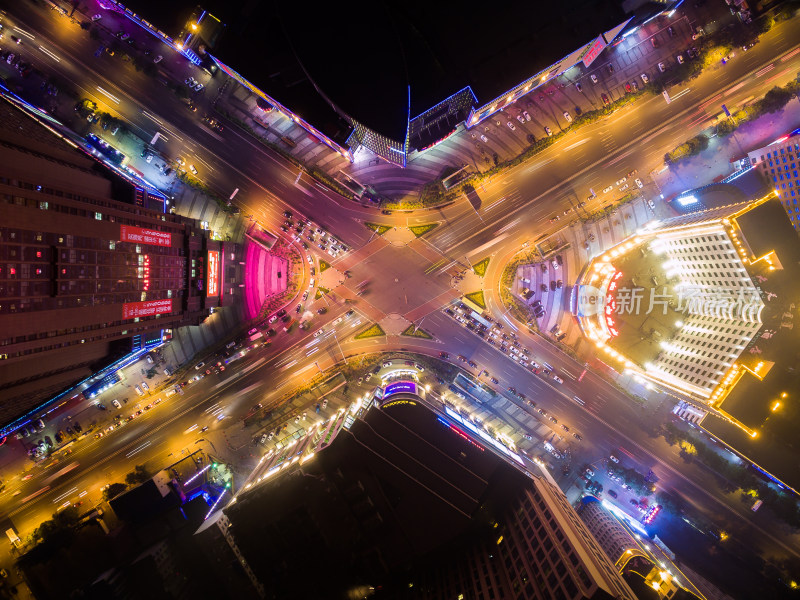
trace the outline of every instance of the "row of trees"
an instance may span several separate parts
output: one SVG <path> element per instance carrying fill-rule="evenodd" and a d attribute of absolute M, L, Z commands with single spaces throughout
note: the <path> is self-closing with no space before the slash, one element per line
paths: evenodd
<path fill-rule="evenodd" d="M 670 445 L 678 444 L 681 449 L 681 455 L 688 461 L 697 460 L 724 479 L 724 491 L 733 492 L 739 490 L 746 499 L 758 498 L 780 518 L 792 527 L 800 528 L 800 511 L 795 494 L 777 490 L 767 483 L 745 464 L 731 462 L 713 447 L 708 445 L 697 436 L 681 430 L 672 423 L 668 423 L 662 426 L 660 433 Z"/>

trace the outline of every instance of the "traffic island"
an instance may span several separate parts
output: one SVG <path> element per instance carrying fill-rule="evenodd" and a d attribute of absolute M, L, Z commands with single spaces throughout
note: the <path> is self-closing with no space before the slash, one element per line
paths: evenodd
<path fill-rule="evenodd" d="M 425 234 L 439 226 L 439 223 L 432 223 L 432 224 L 413 226 L 409 227 L 409 230 L 418 238 L 422 237 Z"/>
<path fill-rule="evenodd" d="M 477 306 L 482 310 L 486 310 L 487 307 L 483 290 L 478 291 L 469 293 L 464 296 L 466 300 L 468 300 Z"/>
<path fill-rule="evenodd" d="M 487 257 L 472 266 L 472 269 L 475 274 L 480 277 L 484 277 L 487 271 L 489 262 L 491 257 Z"/>
<path fill-rule="evenodd" d="M 329 263 L 324 260 L 319 260 L 319 272 L 321 273 L 330 268 L 331 266 Z"/>
<path fill-rule="evenodd" d="M 393 228 L 389 225 L 384 225 L 368 222 L 364 222 L 364 225 L 368 228 L 374 231 L 377 235 L 382 235 Z"/>
<path fill-rule="evenodd" d="M 422 329 L 415 326 L 416 325 L 410 324 L 406 329 L 402 331 L 400 335 L 403 336 L 412 337 L 430 340 L 434 337 L 432 335 Z"/>
<path fill-rule="evenodd" d="M 355 335 L 353 339 L 357 340 L 361 340 L 376 337 L 386 336 L 386 334 L 379 324 L 375 323 L 366 329 Z"/>

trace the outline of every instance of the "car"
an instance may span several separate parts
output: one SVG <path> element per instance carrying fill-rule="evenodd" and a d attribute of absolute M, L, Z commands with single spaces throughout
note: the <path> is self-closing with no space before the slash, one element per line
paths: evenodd
<path fill-rule="evenodd" d="M 659 46 L 659 44 L 656 38 L 651 36 L 650 41 L 653 48 L 658 48 Z"/>
<path fill-rule="evenodd" d="M 563 286 L 563 281 L 560 279 L 556 281 L 556 289 L 561 289 Z"/>
<path fill-rule="evenodd" d="M 652 199 L 648 199 L 647 202 L 650 208 L 653 210 L 655 209 L 655 204 L 653 200 Z"/>
<path fill-rule="evenodd" d="M 547 126 L 545 126 L 544 129 L 548 137 L 552 136 L 552 130 Z"/>
<path fill-rule="evenodd" d="M 618 497 L 617 493 L 613 490 L 609 490 L 608 493 L 609 496 L 615 499 Z"/>
<path fill-rule="evenodd" d="M 382 365 L 384 368 L 391 367 L 393 363 L 391 362 L 393 361 L 384 361 Z"/>
<path fill-rule="evenodd" d="M 569 432 L 570 430 L 570 429 L 567 425 L 563 424 L 562 423 L 561 427 L 564 431 Z"/>
<path fill-rule="evenodd" d="M 638 177 L 637 179 L 636 177 L 635 182 L 638 188 L 643 188 L 644 186 L 643 182 Z"/>
<path fill-rule="evenodd" d="M 615 185 L 619 186 L 626 182 L 627 181 L 627 177 L 622 177 L 622 178 L 616 181 L 615 184 Z"/>
<path fill-rule="evenodd" d="M 613 186 L 608 186 L 602 190 L 602 193 L 607 193 L 613 190 Z"/>
<path fill-rule="evenodd" d="M 619 459 L 615 456 L 614 455 L 610 455 L 609 459 L 613 462 L 615 463 L 619 463 Z"/>
<path fill-rule="evenodd" d="M 573 120 L 573 119 L 569 113 L 570 112 L 564 111 L 563 113 L 564 117 L 567 121 L 571 123 Z"/>
<path fill-rule="evenodd" d="M 663 62 L 659 62 L 657 66 L 658 66 L 659 71 L 663 73 L 666 71 L 666 68 Z"/>
<path fill-rule="evenodd" d="M 607 65 L 607 69 L 610 75 L 614 73 L 614 69 L 613 64 L 609 62 Z"/>
<path fill-rule="evenodd" d="M 598 83 L 598 79 L 596 75 L 591 73 L 590 78 L 594 85 Z"/>
<path fill-rule="evenodd" d="M 550 282 L 550 286 L 549 286 L 551 291 L 555 291 L 556 289 L 556 280 L 551 280 Z"/>
<path fill-rule="evenodd" d="M 531 121 L 531 117 L 527 110 L 523 110 L 522 113 L 526 121 Z"/>
<path fill-rule="evenodd" d="M 295 309 L 295 311 L 298 315 L 302 310 L 302 304 L 298 304 Z"/>
<path fill-rule="evenodd" d="M 96 21 L 100 20 L 102 17 L 102 15 L 100 14 L 96 14 L 91 17 L 91 21 L 95 22 Z"/>
<path fill-rule="evenodd" d="M 632 87 L 630 83 L 626 82 L 624 86 L 625 88 L 626 93 L 631 93 L 632 89 Z"/>
<path fill-rule="evenodd" d="M 204 84 L 200 83 L 199 83 L 193 88 L 195 92 L 200 92 L 204 88 Z"/>
<path fill-rule="evenodd" d="M 154 64 L 158 64 L 163 58 L 163 56 L 162 55 L 158 55 L 153 59 Z"/>
<path fill-rule="evenodd" d="M 630 184 L 625 184 L 619 188 L 620 191 L 624 191 L 630 188 Z"/>
<path fill-rule="evenodd" d="M 605 105 L 609 105 L 610 104 L 610 100 L 606 94 L 604 92 L 601 96 L 602 100 Z"/>
<path fill-rule="evenodd" d="M 183 83 L 189 86 L 192 87 L 196 84 L 196 82 L 193 77 L 188 77 Z"/>
<path fill-rule="evenodd" d="M 636 80 L 631 81 L 631 85 L 634 91 L 638 91 L 638 84 Z"/>
<path fill-rule="evenodd" d="M 146 382 L 142 382 L 141 385 L 142 389 L 149 391 L 149 386 Z"/>
<path fill-rule="evenodd" d="M 548 290 L 547 284 L 543 283 L 541 283 L 540 286 L 540 290 L 543 292 L 547 292 Z"/>
<path fill-rule="evenodd" d="M 632 497 L 629 501 L 629 503 L 633 506 L 638 508 L 639 506 L 639 502 L 637 499 L 633 498 Z"/>
<path fill-rule="evenodd" d="M 199 174 L 198 173 L 198 171 L 196 168 L 193 164 L 190 164 L 189 167 L 190 171 L 195 175 Z"/>
<path fill-rule="evenodd" d="M 676 57 L 677 62 L 680 64 L 684 64 L 685 60 L 682 54 L 678 54 Z"/>
<path fill-rule="evenodd" d="M 474 368 L 478 368 L 476 367 L 478 366 L 474 361 L 470 360 L 466 362 L 470 367 Z"/>
<path fill-rule="evenodd" d="M 126 33 L 125 33 L 119 38 L 123 41 L 125 41 L 129 39 L 130 37 L 130 35 Z"/>
<path fill-rule="evenodd" d="M 282 317 L 286 315 L 286 311 L 285 309 L 281 309 L 276 313 L 278 317 Z"/>
<path fill-rule="evenodd" d="M 672 26 L 668 26 L 667 30 L 670 37 L 674 36 L 675 34 L 674 28 Z"/>
<path fill-rule="evenodd" d="M 563 379 L 555 375 L 552 376 L 553 381 L 554 381 L 559 384 L 563 384 Z"/>
<path fill-rule="evenodd" d="M 576 82 L 575 85 L 576 88 L 578 92 L 582 92 L 582 86 L 580 82 Z"/>
<path fill-rule="evenodd" d="M 137 383 L 134 387 L 135 392 L 140 396 L 144 396 L 144 393 L 138 384 Z"/>
<path fill-rule="evenodd" d="M 149 152 L 145 152 L 143 156 L 143 157 L 148 164 L 152 162 L 153 158 L 153 154 Z"/>
<path fill-rule="evenodd" d="M 201 362 L 196 365 L 195 365 L 194 369 L 199 371 L 201 369 L 205 366 L 205 362 Z"/>
<path fill-rule="evenodd" d="M 308 291 L 305 291 L 302 297 L 302 300 L 305 301 L 308 299 L 309 293 Z"/>
<path fill-rule="evenodd" d="M 522 114 L 518 114 L 516 117 L 519 122 L 523 124 L 525 123 L 525 119 L 523 115 Z"/>
<path fill-rule="evenodd" d="M 557 423 L 558 421 L 556 417 L 551 415 L 551 416 L 548 417 L 551 422 L 553 423 Z"/>
<path fill-rule="evenodd" d="M 594 476 L 595 474 L 593 470 L 591 468 L 587 467 L 585 470 L 585 474 L 589 476 L 590 477 Z"/>
<path fill-rule="evenodd" d="M 508 128 L 514 131 L 516 128 L 512 122 L 510 121 L 508 121 L 507 124 Z"/>
<path fill-rule="evenodd" d="M 313 337 L 318 337 L 324 333 L 324 328 L 321 328 L 313 334 Z"/>
<path fill-rule="evenodd" d="M 644 84 L 647 84 L 649 81 L 649 79 L 646 73 L 642 73 L 640 76 L 640 77 Z"/>

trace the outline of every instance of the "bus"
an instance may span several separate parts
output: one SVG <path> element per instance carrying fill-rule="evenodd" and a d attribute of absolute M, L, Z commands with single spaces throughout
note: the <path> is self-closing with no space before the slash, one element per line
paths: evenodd
<path fill-rule="evenodd" d="M 487 320 L 476 311 L 472 310 L 471 313 L 471 318 L 481 324 L 490 329 L 492 327 L 492 323 Z"/>
<path fill-rule="evenodd" d="M 751 508 L 752 511 L 755 512 L 760 508 L 763 503 L 760 499 L 756 501 Z"/>

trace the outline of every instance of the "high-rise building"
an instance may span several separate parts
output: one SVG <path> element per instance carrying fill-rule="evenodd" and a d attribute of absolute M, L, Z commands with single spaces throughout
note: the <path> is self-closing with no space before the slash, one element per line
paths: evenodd
<path fill-rule="evenodd" d="M 800 231 L 800 186 L 800 128 L 787 136 L 783 136 L 766 146 L 748 153 L 750 165 L 757 168 L 769 185 L 774 188 L 780 199 L 781 203 L 788 215 L 792 225 L 796 230 Z"/>
<path fill-rule="evenodd" d="M 730 388 L 732 374 L 742 353 L 763 326 L 765 303 L 756 280 L 782 267 L 775 251 L 753 253 L 741 225 L 742 217 L 771 199 L 771 195 L 754 202 L 742 202 L 678 217 L 639 232 L 593 259 L 581 275 L 573 300 L 573 309 L 586 336 L 627 370 L 703 403 L 718 401 Z"/>
<path fill-rule="evenodd" d="M 92 374 L 110 354 L 123 353 L 148 338 L 159 338 L 178 326 L 199 323 L 220 302 L 223 244 L 212 240 L 192 219 L 147 209 L 135 204 L 136 190 L 87 156 L 74 149 L 23 114 L 3 104 L 0 116 L 0 392 L 0 420 L 21 414 L 45 398 Z"/>
<path fill-rule="evenodd" d="M 359 414 L 343 409 L 323 424 L 310 425 L 306 436 L 283 445 L 281 449 L 264 457 L 234 500 L 224 510 L 231 523 L 230 534 L 258 580 L 265 583 L 268 597 L 316 598 L 336 597 L 345 592 L 378 598 L 564 599 L 611 598 L 634 600 L 635 595 L 549 475 L 455 413 L 431 407 L 414 381 L 399 381 L 381 389 Z"/>

